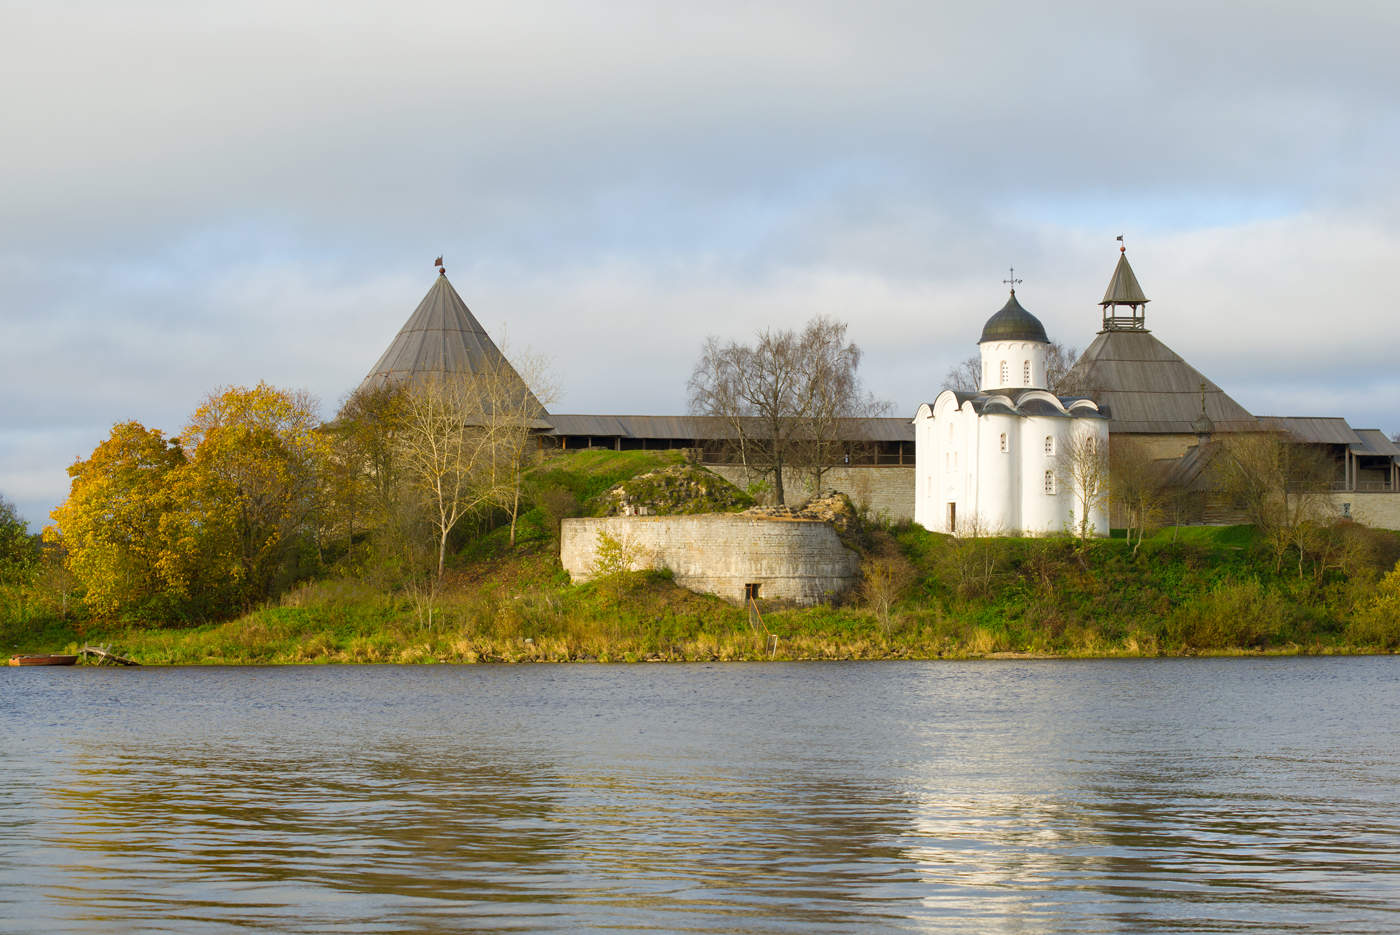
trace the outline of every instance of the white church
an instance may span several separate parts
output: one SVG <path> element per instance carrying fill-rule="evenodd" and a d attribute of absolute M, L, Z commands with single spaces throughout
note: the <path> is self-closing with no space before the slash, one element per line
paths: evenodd
<path fill-rule="evenodd" d="M 1097 490 L 1083 490 L 1086 455 L 1107 456 L 1108 420 L 1092 398 L 1057 396 L 1048 389 L 1046 362 L 1050 342 L 1040 321 L 1019 304 L 1013 287 L 1007 303 L 987 320 L 980 337 L 981 384 L 976 394 L 945 388 L 932 403 L 921 404 L 915 416 L 915 521 L 932 531 L 968 535 L 1047 535 L 1079 530 L 1087 507 L 1087 526 L 1091 535 L 1106 536 L 1109 531 L 1107 497 Z"/>

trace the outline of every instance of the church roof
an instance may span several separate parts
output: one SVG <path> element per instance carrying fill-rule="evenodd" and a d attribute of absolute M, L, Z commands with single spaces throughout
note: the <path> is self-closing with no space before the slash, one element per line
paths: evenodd
<path fill-rule="evenodd" d="M 1110 418 L 1110 433 L 1195 434 L 1194 426 L 1201 414 L 1202 384 L 1205 388 L 1205 411 L 1217 432 L 1261 431 L 1259 422 L 1227 394 L 1148 331 L 1107 331 L 1099 333 L 1068 374 L 1065 382 L 1098 402 Z"/>
<path fill-rule="evenodd" d="M 968 405 L 977 415 L 1038 416 L 1078 419 L 1104 419 L 1105 417 L 1093 400 L 1080 396 L 1058 396 L 1042 389 L 1028 389 L 974 393 L 948 389 L 939 395 L 949 394 L 955 399 L 957 409 Z"/>
<path fill-rule="evenodd" d="M 1145 295 L 1126 257 L 1126 253 L 1120 250 L 1120 256 L 1103 299 L 1099 304 L 1105 306 L 1116 304 L 1131 305 L 1142 305 L 1150 301 Z"/>
<path fill-rule="evenodd" d="M 496 370 L 503 366 L 506 372 L 519 381 L 519 376 L 472 313 L 445 275 L 439 275 L 430 289 L 360 385 L 361 389 L 375 388 L 389 384 L 446 377 L 452 374 L 477 374 Z M 530 401 L 544 410 L 527 386 Z"/>
<path fill-rule="evenodd" d="M 1027 340 L 1050 343 L 1041 321 L 1022 307 L 1017 300 L 1013 289 L 1008 300 L 1004 306 L 987 320 L 978 343 L 1009 340 Z"/>

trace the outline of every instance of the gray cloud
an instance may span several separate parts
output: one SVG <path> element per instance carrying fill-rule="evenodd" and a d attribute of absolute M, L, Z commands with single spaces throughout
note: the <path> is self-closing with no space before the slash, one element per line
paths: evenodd
<path fill-rule="evenodd" d="M 678 411 L 684 404 L 684 377 L 706 333 L 742 337 L 761 325 L 796 326 L 818 312 L 844 317 L 867 353 L 867 382 L 904 412 L 935 393 L 947 367 L 970 352 L 982 320 L 1000 304 L 1006 266 L 1016 263 L 1025 300 L 1057 337 L 1082 348 L 1091 339 L 1117 233 L 1126 231 L 1157 334 L 1255 410 L 1334 414 L 1394 431 L 1394 351 L 1374 279 L 1400 247 L 1400 196 L 1391 162 L 1397 140 L 1400 10 L 1374 3 L 1098 4 L 793 3 L 676 5 L 336 4 L 90 4 L 1 4 L 0 97 L 11 130 L 0 188 L 0 323 L 8 337 L 0 381 L 0 488 L 36 523 L 65 491 L 64 464 L 95 446 L 113 422 L 133 417 L 175 433 L 202 396 L 219 385 L 264 380 L 313 390 L 329 409 L 366 371 L 432 280 L 426 260 L 445 251 L 453 280 L 490 331 L 554 358 L 564 390 L 560 410 Z"/>

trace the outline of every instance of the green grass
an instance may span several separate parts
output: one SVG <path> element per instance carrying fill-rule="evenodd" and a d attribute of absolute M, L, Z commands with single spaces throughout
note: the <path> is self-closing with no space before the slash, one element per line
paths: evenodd
<path fill-rule="evenodd" d="M 1185 527 L 1157 532 L 1134 554 L 1123 537 L 1081 544 L 1069 538 L 954 539 L 909 525 L 873 534 L 872 547 L 899 551 L 910 565 L 907 584 L 886 620 L 852 594 L 843 604 L 803 609 L 765 606 L 762 626 L 755 628 L 743 608 L 677 587 L 666 574 L 645 574 L 615 582 L 573 586 L 558 565 L 552 533 L 540 509 L 527 504 L 512 547 L 502 526 L 482 533 L 458 552 L 431 620 L 403 593 L 377 590 L 348 574 L 333 571 L 238 619 L 179 629 L 89 618 L 55 593 L 11 593 L 0 609 L 0 653 L 55 651 L 95 642 L 148 664 L 592 661 L 977 657 L 1000 654 L 1107 656 L 1371 652 L 1400 649 L 1400 583 L 1377 583 L 1400 560 L 1400 534 L 1356 528 L 1352 564 L 1300 577 L 1293 562 L 1279 567 L 1263 550 L 1252 527 Z M 530 475 L 529 490 L 568 489 L 581 513 L 593 509 L 599 495 L 620 481 L 682 460 L 677 453 L 586 451 L 552 457 Z"/>
<path fill-rule="evenodd" d="M 627 451 L 585 450 L 554 455 L 530 474 L 529 487 L 538 489 L 553 485 L 569 489 L 582 504 L 591 501 L 615 485 L 640 474 L 683 462 L 682 454 L 677 451 Z"/>

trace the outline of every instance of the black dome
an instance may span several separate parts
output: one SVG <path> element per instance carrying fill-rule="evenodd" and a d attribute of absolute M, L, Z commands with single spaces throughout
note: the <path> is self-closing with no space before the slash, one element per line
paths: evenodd
<path fill-rule="evenodd" d="M 1040 321 L 1019 304 L 1013 289 L 1006 305 L 987 320 L 978 344 L 993 341 L 1027 340 L 1050 344 L 1044 328 Z"/>

